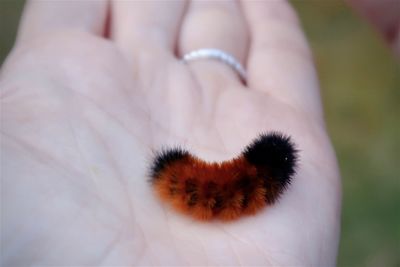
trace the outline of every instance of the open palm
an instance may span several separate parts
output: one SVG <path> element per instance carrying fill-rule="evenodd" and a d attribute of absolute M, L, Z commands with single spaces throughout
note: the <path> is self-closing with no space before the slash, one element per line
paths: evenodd
<path fill-rule="evenodd" d="M 189 7 L 181 2 L 113 2 L 111 40 L 101 38 L 107 7 L 103 2 L 40 3 L 27 6 L 16 47 L 5 63 L 1 72 L 2 128 L 2 220 L 1 236 L 3 264 L 11 265 L 42 264 L 62 265 L 282 265 L 335 265 L 340 215 L 340 182 L 334 154 L 325 130 L 318 92 L 318 87 L 309 51 L 291 9 L 284 3 L 267 1 L 255 3 L 190 3 Z M 279 201 L 256 215 L 243 218 L 234 222 L 198 222 L 173 211 L 154 196 L 148 183 L 147 170 L 153 150 L 170 145 L 184 146 L 202 158 L 211 161 L 222 161 L 234 157 L 258 134 L 270 131 L 280 131 L 291 135 L 299 150 L 299 167 L 292 184 Z M 185 65 L 174 56 L 174 47 L 178 47 L 178 54 L 206 46 L 224 49 L 247 63 L 248 85 L 243 85 L 233 71 L 219 62 L 201 61 Z M 210 29 L 208 37 L 192 43 L 203 30 L 195 28 L 202 16 L 214 16 L 217 9 L 221 29 Z M 215 38 L 222 29 L 244 35 L 243 41 L 229 42 Z M 53 16 L 55 10 L 73 14 L 80 10 L 75 21 Z M 249 33 L 240 19 L 228 24 L 230 16 L 238 17 L 242 9 L 247 16 Z M 42 22 L 50 17 L 56 21 L 53 26 Z"/>

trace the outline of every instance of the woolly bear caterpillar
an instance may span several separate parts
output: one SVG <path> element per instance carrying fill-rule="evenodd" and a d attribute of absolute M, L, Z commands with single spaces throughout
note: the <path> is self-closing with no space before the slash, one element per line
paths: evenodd
<path fill-rule="evenodd" d="M 295 172 L 297 161 L 297 151 L 290 137 L 274 132 L 267 134 L 262 134 L 249 145 L 244 150 L 239 156 L 231 160 L 220 163 L 215 162 L 209 163 L 198 158 L 182 148 L 175 148 L 165 149 L 157 153 L 150 168 L 151 183 L 157 195 L 163 200 L 179 211 L 200 220 L 209 220 L 215 218 L 223 220 L 233 220 L 243 215 L 255 214 L 267 205 L 275 202 L 289 185 Z"/>

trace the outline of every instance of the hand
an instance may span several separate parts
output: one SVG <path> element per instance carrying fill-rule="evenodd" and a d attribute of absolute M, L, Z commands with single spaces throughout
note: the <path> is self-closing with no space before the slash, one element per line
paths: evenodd
<path fill-rule="evenodd" d="M 311 54 L 294 12 L 286 2 L 275 1 L 243 2 L 161 2 L 112 1 L 112 14 L 107 18 L 108 5 L 101 1 L 41 2 L 28 2 L 21 24 L 16 45 L 1 71 L 2 129 L 2 260 L 5 265 L 229 265 L 331 266 L 335 264 L 339 233 L 340 211 L 340 179 L 334 153 L 325 129 L 317 80 Z M 148 182 L 146 174 L 152 150 L 165 145 L 182 145 L 203 159 L 223 161 L 234 157 L 259 134 L 268 131 L 279 131 L 291 135 L 300 152 L 299 168 L 291 186 L 277 203 L 254 216 L 246 217 L 232 223 L 214 222 L 201 223 L 172 211 L 155 197 Z M 215 47 L 231 53 L 246 66 L 248 73 L 248 86 L 243 85 L 232 70 L 220 62 L 211 60 L 195 61 L 185 65 L 175 55 L 206 47 Z"/>

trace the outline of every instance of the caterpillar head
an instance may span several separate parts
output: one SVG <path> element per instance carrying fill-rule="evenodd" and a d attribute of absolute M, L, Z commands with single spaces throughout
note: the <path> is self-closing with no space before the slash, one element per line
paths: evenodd
<path fill-rule="evenodd" d="M 274 132 L 267 134 L 262 134 L 248 146 L 246 148 L 243 153 L 244 156 L 249 163 L 255 166 L 262 171 L 268 173 L 268 176 L 278 179 L 280 183 L 284 186 L 290 183 L 291 178 L 295 172 L 297 161 L 297 151 L 289 136 Z"/>

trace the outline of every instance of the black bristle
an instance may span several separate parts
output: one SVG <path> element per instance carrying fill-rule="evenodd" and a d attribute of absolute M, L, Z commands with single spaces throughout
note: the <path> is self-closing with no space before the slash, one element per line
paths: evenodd
<path fill-rule="evenodd" d="M 243 195 L 243 199 L 241 203 L 242 209 L 248 208 L 247 207 L 249 203 L 250 197 L 252 194 L 254 190 L 254 184 L 253 184 L 251 179 L 250 178 L 245 176 L 237 180 L 236 185 L 237 189 L 241 191 Z"/>
<path fill-rule="evenodd" d="M 164 168 L 173 162 L 178 161 L 189 156 L 189 152 L 183 149 L 179 148 L 173 148 L 169 149 L 166 149 L 162 150 L 156 154 L 152 162 L 152 164 L 150 168 L 150 173 L 151 181 L 153 181 L 157 179 L 159 175 L 163 170 Z"/>
<path fill-rule="evenodd" d="M 269 177 L 276 179 L 282 187 L 286 187 L 290 182 L 292 177 L 296 170 L 297 158 L 297 151 L 290 137 L 276 132 L 266 134 L 262 134 L 245 149 L 243 153 L 244 156 L 249 163 L 254 165 L 262 171 L 267 173 Z"/>
<path fill-rule="evenodd" d="M 186 194 L 190 194 L 198 191 L 198 184 L 196 180 L 197 179 L 194 179 L 190 178 L 185 181 L 185 192 Z"/>

